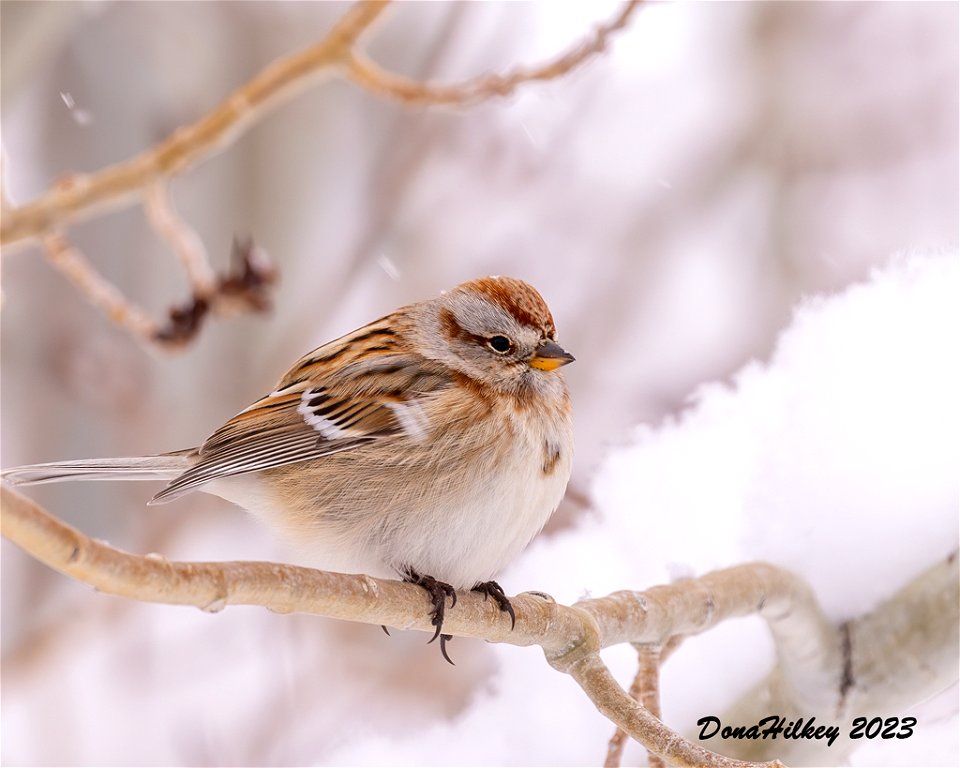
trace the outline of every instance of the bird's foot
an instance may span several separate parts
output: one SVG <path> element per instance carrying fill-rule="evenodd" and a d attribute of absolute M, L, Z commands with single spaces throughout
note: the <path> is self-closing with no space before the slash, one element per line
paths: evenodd
<path fill-rule="evenodd" d="M 471 591 L 479 592 L 484 595 L 485 601 L 488 596 L 493 598 L 498 605 L 500 610 L 508 614 L 511 619 L 511 630 L 514 629 L 516 621 L 515 611 L 509 599 L 505 594 L 501 586 L 495 581 L 490 581 L 479 583 L 473 587 Z"/>
<path fill-rule="evenodd" d="M 440 639 L 441 653 L 446 661 L 453 664 L 446 650 L 446 642 L 452 639 L 452 635 L 442 633 L 442 628 L 445 616 L 446 598 L 450 597 L 450 607 L 452 608 L 456 605 L 457 597 L 455 589 L 449 584 L 440 581 L 430 576 L 419 574 L 411 568 L 406 568 L 403 574 L 403 580 L 421 587 L 428 593 L 432 606 L 430 613 L 431 623 L 435 628 L 435 632 L 428 644 Z"/>

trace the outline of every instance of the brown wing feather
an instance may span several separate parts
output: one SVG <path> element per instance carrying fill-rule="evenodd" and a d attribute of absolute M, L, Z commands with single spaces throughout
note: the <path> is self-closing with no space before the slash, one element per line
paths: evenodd
<path fill-rule="evenodd" d="M 284 378 L 273 393 L 256 402 L 215 431 L 198 449 L 198 462 L 156 495 L 154 501 L 169 500 L 214 479 L 312 460 L 387 437 L 404 434 L 412 439 L 422 439 L 430 428 L 422 416 L 421 399 L 432 396 L 449 386 L 452 381 L 439 367 L 417 356 L 379 353 L 344 363 L 327 345 L 302 359 Z M 321 357 L 328 375 L 318 376 Z"/>

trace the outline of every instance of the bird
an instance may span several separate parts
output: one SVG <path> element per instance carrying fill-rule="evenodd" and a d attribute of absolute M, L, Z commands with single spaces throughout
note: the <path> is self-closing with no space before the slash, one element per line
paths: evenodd
<path fill-rule="evenodd" d="M 21 485 L 70 480 L 168 480 L 149 504 L 169 502 L 195 490 L 213 494 L 239 505 L 274 528 L 299 551 L 329 570 L 398 577 L 425 589 L 431 602 L 430 616 L 445 659 L 448 635 L 442 632 L 447 597 L 455 606 L 457 590 L 474 590 L 493 598 L 515 627 L 515 610 L 494 577 L 538 534 L 561 501 L 572 471 L 573 448 L 572 401 L 560 368 L 576 359 L 559 345 L 552 314 L 538 290 L 518 278 L 492 276 L 470 280 L 433 298 L 406 305 L 299 358 L 271 391 L 218 428 L 197 447 L 152 456 L 69 461 L 16 467 L 1 472 L 5 483 Z"/>

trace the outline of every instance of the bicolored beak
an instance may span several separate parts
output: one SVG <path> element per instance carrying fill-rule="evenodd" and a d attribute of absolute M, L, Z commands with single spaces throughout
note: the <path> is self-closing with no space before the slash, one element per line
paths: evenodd
<path fill-rule="evenodd" d="M 529 366 L 539 370 L 552 371 L 575 360 L 574 356 L 567 352 L 555 342 L 551 341 L 544 341 L 537 348 L 533 356 L 528 362 Z"/>

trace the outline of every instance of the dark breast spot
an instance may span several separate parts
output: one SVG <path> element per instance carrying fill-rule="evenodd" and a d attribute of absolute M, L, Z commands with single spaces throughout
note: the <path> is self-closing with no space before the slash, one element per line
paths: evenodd
<path fill-rule="evenodd" d="M 553 474 L 561 457 L 561 452 L 558 446 L 548 441 L 544 441 L 544 458 L 542 467 L 542 471 L 545 476 L 549 476 Z"/>

